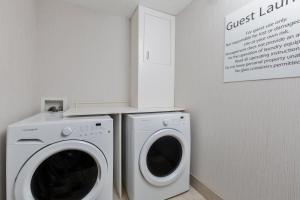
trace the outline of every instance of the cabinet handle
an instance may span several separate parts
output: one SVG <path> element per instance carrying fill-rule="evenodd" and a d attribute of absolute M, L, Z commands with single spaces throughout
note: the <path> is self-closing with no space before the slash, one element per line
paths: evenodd
<path fill-rule="evenodd" d="M 146 60 L 149 60 L 150 56 L 150 52 L 148 50 L 146 53 Z"/>

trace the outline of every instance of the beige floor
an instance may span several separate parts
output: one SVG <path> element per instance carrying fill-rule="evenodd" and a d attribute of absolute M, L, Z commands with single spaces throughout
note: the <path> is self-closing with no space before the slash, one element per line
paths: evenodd
<path fill-rule="evenodd" d="M 170 199 L 171 200 L 205 200 L 205 198 L 201 195 L 193 188 L 191 187 L 190 191 L 187 192 L 183 194 Z M 118 195 L 114 194 L 114 200 L 121 200 L 116 196 Z M 126 197 L 124 197 L 123 200 L 128 200 L 128 198 Z"/>

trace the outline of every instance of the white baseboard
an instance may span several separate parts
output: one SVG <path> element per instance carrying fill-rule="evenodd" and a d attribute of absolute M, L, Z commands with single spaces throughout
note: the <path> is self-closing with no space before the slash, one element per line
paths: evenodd
<path fill-rule="evenodd" d="M 217 194 L 212 191 L 206 186 L 197 179 L 191 175 L 190 178 L 190 182 L 191 186 L 195 188 L 200 194 L 208 200 L 223 200 L 222 198 L 217 195 Z"/>

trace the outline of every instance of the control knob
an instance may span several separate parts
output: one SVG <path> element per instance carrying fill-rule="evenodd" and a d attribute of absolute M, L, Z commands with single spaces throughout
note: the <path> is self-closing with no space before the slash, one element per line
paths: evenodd
<path fill-rule="evenodd" d="M 163 120 L 163 124 L 164 126 L 168 126 L 169 124 L 169 120 Z"/>
<path fill-rule="evenodd" d="M 62 136 L 65 137 L 66 137 L 72 134 L 73 131 L 71 127 L 65 127 L 62 131 Z"/>

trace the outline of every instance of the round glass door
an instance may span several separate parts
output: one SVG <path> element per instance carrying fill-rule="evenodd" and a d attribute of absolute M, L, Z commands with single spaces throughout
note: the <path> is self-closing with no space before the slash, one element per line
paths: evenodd
<path fill-rule="evenodd" d="M 84 198 L 93 188 L 97 180 L 98 174 L 98 167 L 96 161 L 88 154 L 84 152 L 77 150 L 66 150 L 55 154 L 51 156 L 41 163 L 33 175 L 31 182 L 31 189 L 34 199 L 39 200 L 44 200 L 48 199 L 55 200 L 80 200 Z"/>
<path fill-rule="evenodd" d="M 108 168 L 106 159 L 100 149 L 93 145 L 82 141 L 71 140 L 56 143 L 48 146 L 35 153 L 23 166 L 19 173 L 15 183 L 15 199 L 20 200 L 88 200 L 97 198 L 98 197 L 107 178 L 107 172 Z"/>
<path fill-rule="evenodd" d="M 147 155 L 147 166 L 150 172 L 154 175 L 158 177 L 165 177 L 173 173 L 178 167 L 181 161 L 182 157 L 182 148 L 181 144 L 176 138 L 169 136 L 164 136 L 155 141 L 150 148 Z"/>
<path fill-rule="evenodd" d="M 150 183 L 156 186 L 164 186 L 170 184 L 176 180 L 181 174 L 184 168 L 186 157 L 186 140 L 184 136 L 181 132 L 171 129 L 165 129 L 158 132 L 154 134 L 147 140 L 142 149 L 140 156 L 140 169 L 145 179 Z"/>

